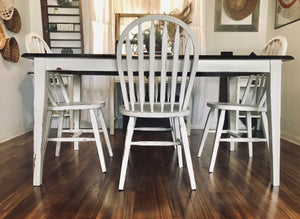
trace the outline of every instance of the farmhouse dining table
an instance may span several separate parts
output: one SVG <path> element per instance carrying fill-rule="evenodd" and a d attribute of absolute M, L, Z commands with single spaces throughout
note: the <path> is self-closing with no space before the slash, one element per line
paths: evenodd
<path fill-rule="evenodd" d="M 198 63 L 197 76 L 228 76 L 229 80 L 228 93 L 229 91 L 229 101 L 236 102 L 236 76 L 247 75 L 261 73 L 267 73 L 267 102 L 270 145 L 269 149 L 270 161 L 270 179 L 273 186 L 280 186 L 280 126 L 281 104 L 281 77 L 282 61 L 292 60 L 293 56 L 261 56 L 253 55 L 200 55 Z M 46 73 L 56 71 L 63 73 L 78 75 L 86 74 L 89 75 L 109 75 L 114 76 L 118 75 L 115 55 L 101 54 L 56 54 L 24 53 L 21 57 L 34 60 L 34 120 L 33 153 L 33 186 L 40 186 L 42 183 L 44 154 L 46 149 L 45 127 L 43 127 L 43 121 L 45 121 L 47 101 L 47 80 Z M 80 77 L 74 77 L 74 101 L 80 101 Z M 237 115 L 230 119 L 230 129 L 237 125 Z M 138 71 L 137 60 L 134 60 L 133 70 Z M 145 58 L 145 70 L 147 70 L 147 61 Z M 157 61 L 157 71 L 159 71 L 159 61 Z M 167 62 L 172 62 L 172 59 L 168 59 Z M 180 65 L 180 60 L 177 65 Z"/>

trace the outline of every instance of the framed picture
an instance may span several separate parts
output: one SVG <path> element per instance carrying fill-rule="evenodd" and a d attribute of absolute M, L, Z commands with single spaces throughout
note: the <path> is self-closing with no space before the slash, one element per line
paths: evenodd
<path fill-rule="evenodd" d="M 230 0 L 215 0 L 215 19 L 214 28 L 215 32 L 258 32 L 260 0 L 239 1 L 239 4 L 236 4 L 236 1 Z"/>
<path fill-rule="evenodd" d="M 276 0 L 275 20 L 275 29 L 289 24 L 297 21 L 300 20 L 300 0 Z"/>

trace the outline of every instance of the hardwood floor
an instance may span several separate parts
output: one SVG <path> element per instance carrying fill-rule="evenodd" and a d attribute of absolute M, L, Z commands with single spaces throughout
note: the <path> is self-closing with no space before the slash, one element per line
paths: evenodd
<path fill-rule="evenodd" d="M 300 146 L 281 140 L 281 186 L 273 188 L 270 184 L 269 167 L 266 144 L 254 144 L 254 155 L 252 159 L 248 158 L 247 144 L 240 144 L 235 152 L 229 152 L 229 145 L 223 144 L 220 148 L 217 159 L 214 174 L 208 174 L 210 151 L 213 136 L 209 136 L 208 143 L 204 149 L 202 158 L 197 159 L 198 146 L 201 135 L 200 131 L 193 130 L 190 138 L 192 155 L 197 187 L 197 191 L 191 191 L 186 167 L 178 169 L 176 151 L 171 147 L 144 148 L 144 147 L 132 148 L 126 179 L 124 192 L 118 191 L 118 185 L 124 136 L 119 130 L 111 140 L 115 156 L 110 160 L 105 148 L 105 154 L 108 171 L 106 174 L 101 173 L 95 143 L 87 143 L 81 144 L 80 151 L 73 151 L 72 145 L 68 143 L 63 143 L 60 158 L 54 158 L 55 143 L 48 143 L 45 159 L 43 185 L 39 187 L 32 187 L 32 132 L 4 143 L 0 144 L 0 218 L 56 218 L 60 219 L 69 218 L 190 218 L 300 218 Z"/>

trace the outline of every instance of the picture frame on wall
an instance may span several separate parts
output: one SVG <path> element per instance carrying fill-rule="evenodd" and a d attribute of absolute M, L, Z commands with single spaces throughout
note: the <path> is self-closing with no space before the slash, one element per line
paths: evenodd
<path fill-rule="evenodd" d="M 300 0 L 276 0 L 275 20 L 275 29 L 285 26 L 292 23 L 300 20 Z"/>
<path fill-rule="evenodd" d="M 259 18 L 260 0 L 251 0 L 247 1 L 237 0 L 240 4 L 236 4 L 236 0 L 215 0 L 215 15 L 214 32 L 258 32 Z"/>

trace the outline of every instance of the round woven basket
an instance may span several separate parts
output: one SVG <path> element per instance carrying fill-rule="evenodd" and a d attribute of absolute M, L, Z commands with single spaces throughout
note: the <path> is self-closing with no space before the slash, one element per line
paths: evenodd
<path fill-rule="evenodd" d="M 12 38 L 7 38 L 6 41 L 5 45 L 1 53 L 4 59 L 13 62 L 18 62 L 20 56 L 18 43 L 14 37 L 10 37 Z"/>
<path fill-rule="evenodd" d="M 6 37 L 3 29 L 1 25 L 0 26 L 0 49 L 1 51 L 4 47 L 6 42 Z"/>
<path fill-rule="evenodd" d="M 4 20 L 4 23 L 8 30 L 12 31 L 12 32 L 16 33 L 20 32 L 21 28 L 21 18 L 17 9 L 14 9 L 14 12 L 12 18 L 8 20 Z"/>
<path fill-rule="evenodd" d="M 12 18 L 14 12 L 14 8 L 15 4 L 14 0 L 0 0 L 0 17 L 4 20 L 8 20 Z"/>
<path fill-rule="evenodd" d="M 258 0 L 224 0 L 223 2 L 223 6 L 225 11 L 228 16 L 234 20 L 241 20 L 247 17 L 255 10 L 257 3 Z"/>

